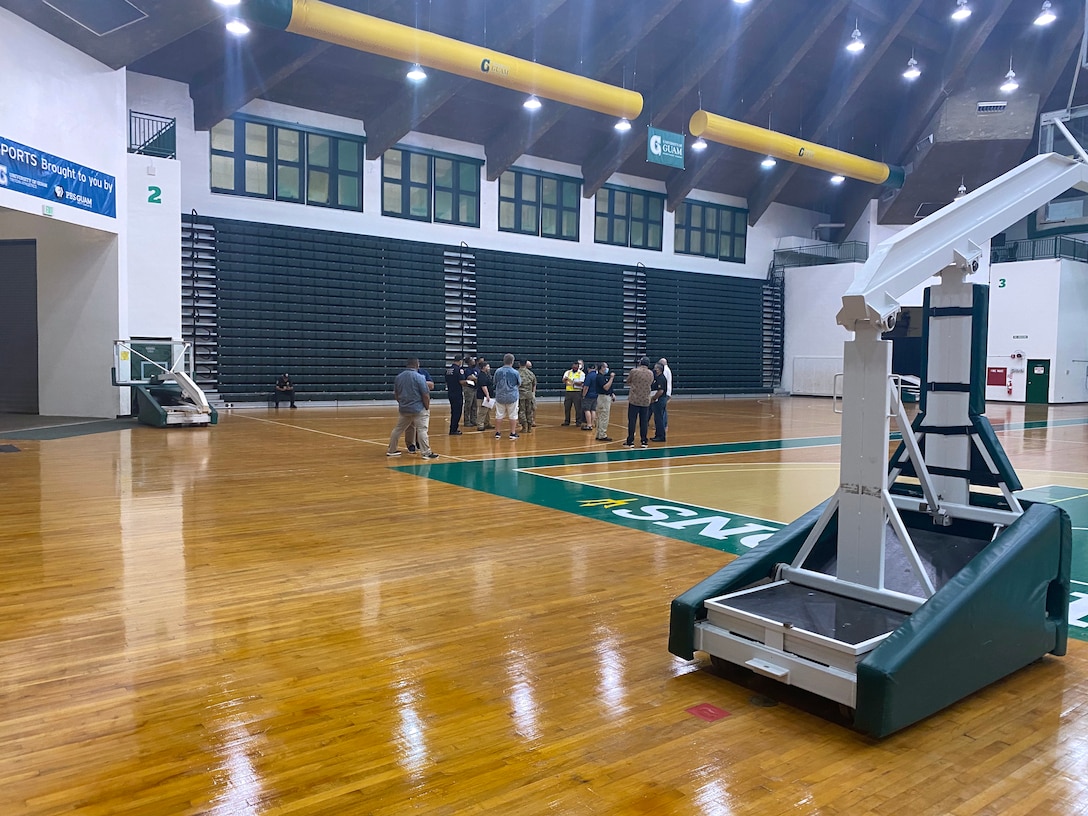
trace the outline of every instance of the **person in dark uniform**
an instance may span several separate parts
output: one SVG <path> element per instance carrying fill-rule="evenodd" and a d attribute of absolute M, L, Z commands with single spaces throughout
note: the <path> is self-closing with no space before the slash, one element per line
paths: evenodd
<path fill-rule="evenodd" d="M 274 393 L 275 408 L 278 409 L 280 400 L 285 399 L 289 400 L 290 408 L 297 408 L 295 401 L 295 391 L 288 374 L 284 372 L 277 380 Z"/>
<path fill-rule="evenodd" d="M 464 389 L 467 385 L 467 378 L 463 357 L 457 356 L 446 370 L 445 378 L 451 413 L 449 435 L 462 435 L 459 425 L 464 405 Z"/>

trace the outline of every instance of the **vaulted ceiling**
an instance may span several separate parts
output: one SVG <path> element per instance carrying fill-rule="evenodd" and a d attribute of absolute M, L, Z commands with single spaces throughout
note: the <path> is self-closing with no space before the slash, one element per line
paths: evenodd
<path fill-rule="evenodd" d="M 626 135 L 614 131 L 611 117 L 550 101 L 533 114 L 521 108 L 524 94 L 432 70 L 422 85 L 405 81 L 406 63 L 262 27 L 239 39 L 223 29 L 230 11 L 209 0 L 0 0 L 0 5 L 109 66 L 177 80 L 190 86 L 197 128 L 205 129 L 257 98 L 364 120 L 371 159 L 413 130 L 485 145 L 489 179 L 529 154 L 581 166 L 587 197 L 616 171 L 665 181 L 671 209 L 695 187 L 747 198 L 753 224 L 774 201 L 829 213 L 832 220 L 852 224 L 881 189 L 857 180 L 833 187 L 824 172 L 781 161 L 768 172 L 753 153 L 712 143 L 701 155 L 689 152 L 682 172 L 646 162 L 646 125 L 685 133 L 690 115 L 699 108 L 888 163 L 912 167 L 946 100 L 961 94 L 980 101 L 1006 99 L 1032 127 L 1041 112 L 1065 107 L 1072 91 L 1074 104 L 1088 103 L 1088 89 L 1073 88 L 1083 26 L 1080 0 L 1052 0 L 1059 20 L 1046 28 L 1032 24 L 1042 0 L 971 0 L 973 16 L 959 24 L 949 19 L 956 0 L 621 0 L 329 0 L 338 5 L 642 92 L 645 110 Z M 973 189 L 1034 151 L 1034 139 L 982 141 L 939 170 L 916 197 L 950 201 L 961 178 Z M 1012 60 L 1021 87 L 1008 97 L 997 90 Z M 856 25 L 867 46 L 858 54 L 844 50 Z M 913 54 L 923 73 L 912 83 L 901 75 Z"/>

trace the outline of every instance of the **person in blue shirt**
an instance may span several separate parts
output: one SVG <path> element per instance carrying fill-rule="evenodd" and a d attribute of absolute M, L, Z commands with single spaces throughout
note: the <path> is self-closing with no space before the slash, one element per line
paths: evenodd
<path fill-rule="evenodd" d="M 598 372 L 595 367 L 591 367 L 585 375 L 582 388 L 582 396 L 581 405 L 584 417 L 581 430 L 591 431 L 595 428 L 599 392 L 598 387 Z"/>
<path fill-rule="evenodd" d="M 407 362 L 404 370 L 397 375 L 394 382 L 394 395 L 398 403 L 399 415 L 398 421 L 390 436 L 387 456 L 392 457 L 402 455 L 397 448 L 399 439 L 409 426 L 413 427 L 424 459 L 437 459 L 438 455 L 433 452 L 429 445 L 428 433 L 430 394 L 425 378 L 419 371 L 419 358 L 410 358 Z"/>
<path fill-rule="evenodd" d="M 521 379 L 519 372 L 513 367 L 514 354 L 506 353 L 503 359 L 503 364 L 494 375 L 494 389 L 496 428 L 495 439 L 501 439 L 503 420 L 509 421 L 510 429 L 510 439 L 514 440 L 518 439 L 517 429 L 518 417 L 519 390 Z"/>
<path fill-rule="evenodd" d="M 404 431 L 405 440 L 409 453 L 414 453 L 418 451 L 416 432 L 415 427 L 411 425 Z M 429 392 L 434 390 L 435 384 L 433 378 L 426 369 L 420 365 L 419 372 L 424 378 Z"/>

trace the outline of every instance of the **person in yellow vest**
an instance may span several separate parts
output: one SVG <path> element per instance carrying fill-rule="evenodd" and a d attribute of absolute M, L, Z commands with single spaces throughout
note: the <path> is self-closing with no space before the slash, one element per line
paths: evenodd
<path fill-rule="evenodd" d="M 564 394 L 564 417 L 563 426 L 570 426 L 571 420 L 572 407 L 576 421 L 580 426 L 582 414 L 582 390 L 585 377 L 582 360 L 576 360 L 563 376 Z"/>

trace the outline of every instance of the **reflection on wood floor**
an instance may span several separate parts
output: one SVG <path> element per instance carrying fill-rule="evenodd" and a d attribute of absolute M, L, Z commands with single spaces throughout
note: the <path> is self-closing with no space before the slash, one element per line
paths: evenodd
<path fill-rule="evenodd" d="M 1048 658 L 881 743 L 857 735 L 814 701 L 761 678 L 717 676 L 704 660 L 681 662 L 666 651 L 669 601 L 731 558 L 721 552 L 396 471 L 412 457 L 385 458 L 394 408 L 228 412 L 213 429 L 130 430 L 46 441 L 13 440 L 16 452 L 0 453 L 0 814 L 593 814 L 1088 814 L 1088 720 L 1088 644 L 1073 641 L 1066 658 Z M 789 522 L 832 492 L 839 448 L 830 446 L 655 462 L 647 469 L 628 461 L 565 469 L 564 477 Z M 825 399 L 687 400 L 670 403 L 669 445 L 838 435 L 839 419 Z M 991 405 L 989 415 L 1026 486 L 1056 483 L 1088 488 L 1088 424 L 999 431 L 1003 423 L 1086 418 L 1088 406 L 1053 407 L 1026 416 L 1024 406 Z M 432 444 L 443 460 L 616 449 L 573 427 L 561 428 L 561 405 L 553 400 L 541 405 L 537 429 L 515 441 L 472 432 L 446 436 L 446 407 L 435 404 Z M 709 703 L 730 715 L 708 723 L 687 710 Z"/>

